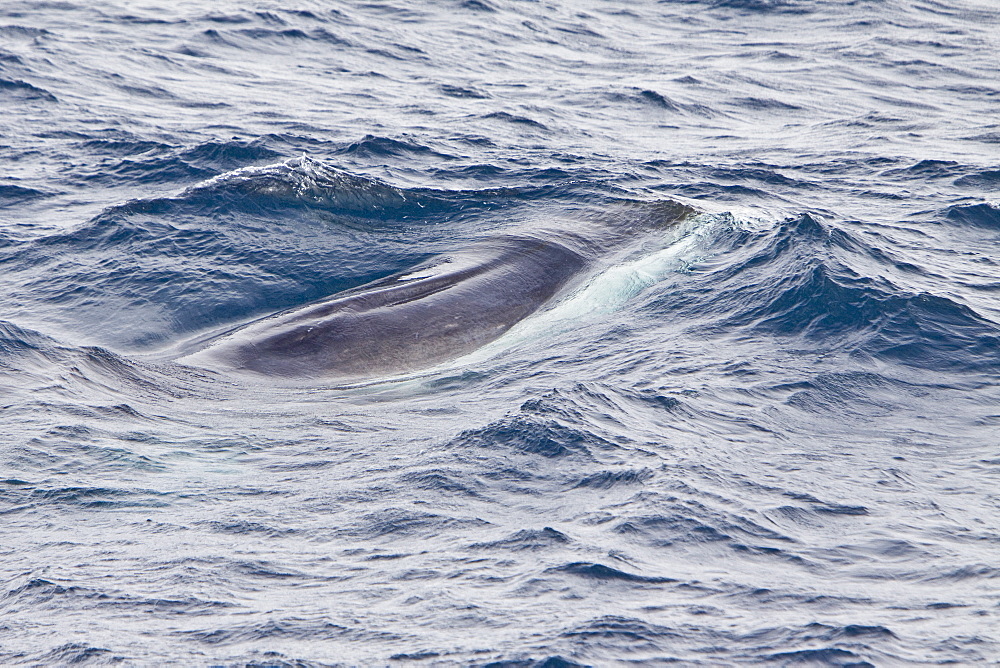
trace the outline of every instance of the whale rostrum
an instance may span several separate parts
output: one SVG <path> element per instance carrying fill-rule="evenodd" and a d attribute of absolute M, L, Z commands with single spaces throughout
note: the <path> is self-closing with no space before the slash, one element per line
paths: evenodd
<path fill-rule="evenodd" d="M 571 232 L 555 230 L 497 236 L 431 259 L 407 270 L 312 303 L 251 322 L 212 339 L 204 349 L 182 361 L 284 378 L 332 379 L 350 382 L 414 372 L 460 357 L 496 339 L 554 297 L 593 263 L 596 255 L 632 236 L 639 230 L 674 225 L 694 210 L 672 200 L 625 208 L 615 226 L 585 220 Z"/>

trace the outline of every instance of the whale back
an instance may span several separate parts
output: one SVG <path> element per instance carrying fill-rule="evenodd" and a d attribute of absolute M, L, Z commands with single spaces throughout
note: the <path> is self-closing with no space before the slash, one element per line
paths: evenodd
<path fill-rule="evenodd" d="M 218 339 L 202 357 L 229 367 L 278 377 L 320 377 L 354 380 L 398 374 L 425 368 L 469 352 L 494 340 L 554 296 L 587 264 L 584 256 L 556 241 L 525 237 L 501 237 L 457 253 L 442 256 L 398 274 L 338 294 L 320 302 L 260 320 Z"/>
<path fill-rule="evenodd" d="M 207 347 L 184 361 L 271 376 L 294 378 L 317 378 L 351 381 L 396 375 L 423 369 L 461 356 L 491 342 L 553 298 L 599 256 L 636 238 L 643 232 L 668 227 L 694 212 L 689 206 L 670 200 L 654 202 L 627 202 L 599 215 L 589 216 L 582 212 L 568 225 L 494 237 L 457 252 L 443 255 L 391 276 L 331 296 L 320 301 L 260 319 L 210 340 Z"/>

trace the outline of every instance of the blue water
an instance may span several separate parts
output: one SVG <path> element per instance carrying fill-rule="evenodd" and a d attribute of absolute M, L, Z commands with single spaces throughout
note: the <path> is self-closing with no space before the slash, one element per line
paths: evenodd
<path fill-rule="evenodd" d="M 877 666 L 987 663 L 1000 654 L 1000 9 L 993 0 L 548 0 L 61 2 L 6 0 L 0 8 L 0 574 L 0 663 L 43 665 L 684 665 Z M 570 290 L 478 352 L 418 374 L 351 386 L 239 376 L 189 364 L 184 357 L 204 336 L 368 282 L 514 229 L 575 229 L 584 219 L 616 226 L 673 197 L 701 212 L 668 230 L 648 231 L 607 252 Z"/>

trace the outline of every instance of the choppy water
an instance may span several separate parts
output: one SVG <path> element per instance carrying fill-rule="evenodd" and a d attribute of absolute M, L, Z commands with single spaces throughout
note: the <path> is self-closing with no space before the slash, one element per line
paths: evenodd
<path fill-rule="evenodd" d="M 816 665 L 976 664 L 1000 657 L 1000 259 L 1000 8 L 991 0 L 714 0 L 698 1 L 438 0 L 423 2 L 6 2 L 0 8 L 0 383 L 2 394 L 0 660 L 3 664 L 258 665 Z M 636 210 L 670 196 L 690 199 L 705 213 L 607 254 L 574 290 L 474 355 L 416 377 L 350 388 L 241 379 L 175 362 L 190 340 L 387 275 L 511 228 L 573 227 L 586 216 L 625 224 Z"/>

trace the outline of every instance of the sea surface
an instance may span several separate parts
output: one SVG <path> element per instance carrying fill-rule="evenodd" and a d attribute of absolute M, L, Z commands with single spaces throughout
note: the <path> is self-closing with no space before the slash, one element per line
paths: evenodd
<path fill-rule="evenodd" d="M 1000 11 L 996 0 L 214 0 L 3 0 L 0 20 L 0 664 L 166 666 L 807 666 L 988 665 L 1000 658 Z M 355 384 L 231 374 L 186 360 L 205 337 L 514 232 L 582 229 L 583 220 L 636 231 L 627 243 L 607 248 L 567 290 L 485 349 L 421 372 Z M 678 225 L 638 229 L 631 222 L 673 199 L 698 210 Z"/>

